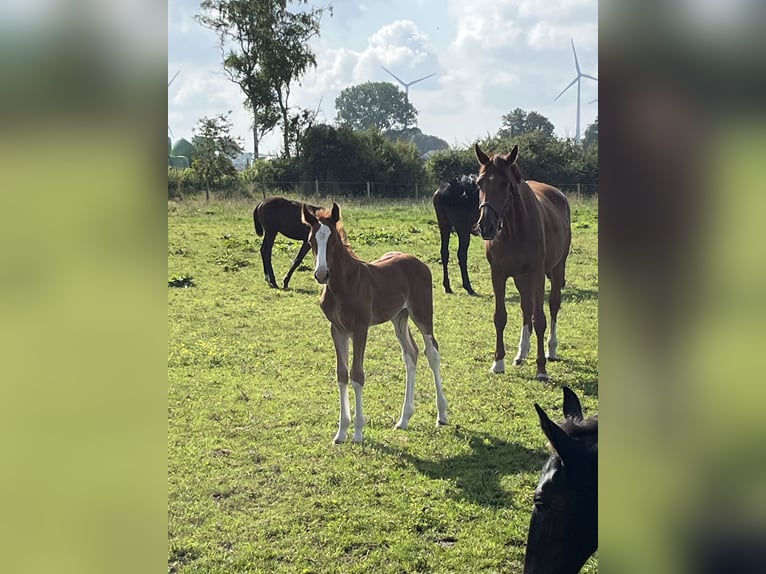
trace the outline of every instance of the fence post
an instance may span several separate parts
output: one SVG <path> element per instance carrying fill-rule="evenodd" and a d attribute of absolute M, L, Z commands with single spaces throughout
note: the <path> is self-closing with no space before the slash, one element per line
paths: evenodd
<path fill-rule="evenodd" d="M 415 199 L 417 202 L 418 198 L 418 184 L 416 181 L 415 186 Z"/>
<path fill-rule="evenodd" d="M 318 179 L 315 179 L 315 194 L 318 198 L 319 194 L 319 188 Z"/>
<path fill-rule="evenodd" d="M 577 184 L 577 192 L 578 196 L 582 197 L 581 184 L 579 181 Z"/>
<path fill-rule="evenodd" d="M 367 192 L 367 197 L 370 198 L 371 196 L 371 186 L 369 181 L 366 182 Z"/>

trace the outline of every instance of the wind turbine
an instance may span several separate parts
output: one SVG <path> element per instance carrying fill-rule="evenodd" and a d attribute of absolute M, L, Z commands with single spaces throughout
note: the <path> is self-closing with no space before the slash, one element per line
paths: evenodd
<path fill-rule="evenodd" d="M 168 89 L 180 72 L 180 70 L 175 73 L 175 74 L 168 83 Z M 168 122 L 168 128 L 171 135 L 172 136 L 174 137 L 174 135 L 170 126 Z"/>
<path fill-rule="evenodd" d="M 575 49 L 573 40 L 570 39 L 573 51 L 577 73 L 577 76 L 572 81 L 555 99 L 554 97 L 554 101 L 558 100 L 560 96 L 564 94 L 570 87 L 577 83 L 577 104 L 576 127 L 576 133 L 575 140 L 579 142 L 580 138 L 580 114 L 581 92 L 581 78 L 585 77 L 593 80 L 598 81 L 598 78 L 581 72 Z"/>
<path fill-rule="evenodd" d="M 409 82 L 405 82 L 397 76 L 383 66 L 381 64 L 381 68 L 398 81 L 404 87 L 405 91 L 405 98 L 408 104 L 409 102 L 408 95 L 409 87 L 414 84 L 429 78 L 437 74 L 433 73 Z M 407 127 L 405 124 L 405 129 Z"/>
<path fill-rule="evenodd" d="M 397 80 L 401 84 L 405 87 L 405 94 L 408 98 L 408 91 L 410 86 L 418 82 L 422 81 L 435 75 L 437 73 L 432 73 L 428 75 L 412 81 L 407 83 L 402 80 L 394 74 L 385 68 L 386 67 L 381 66 L 381 68 Z"/>

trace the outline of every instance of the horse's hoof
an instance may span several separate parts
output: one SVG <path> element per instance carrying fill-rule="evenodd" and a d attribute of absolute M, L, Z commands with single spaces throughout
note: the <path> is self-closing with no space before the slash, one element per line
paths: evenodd
<path fill-rule="evenodd" d="M 345 436 L 336 435 L 333 439 L 333 443 L 334 445 L 341 444 L 345 442 L 346 438 Z"/>
<path fill-rule="evenodd" d="M 524 359 L 514 359 L 514 365 L 516 366 L 520 366 L 524 364 Z"/>
<path fill-rule="evenodd" d="M 363 442 L 363 436 L 360 434 L 359 436 L 355 435 L 354 434 L 353 441 L 354 443 L 359 444 Z"/>
<path fill-rule="evenodd" d="M 453 290 L 452 292 L 451 288 L 445 288 L 445 293 L 448 294 L 453 294 Z"/>
<path fill-rule="evenodd" d="M 543 382 L 548 382 L 550 379 L 548 375 L 544 373 L 537 373 L 535 377 L 536 380 Z"/>
<path fill-rule="evenodd" d="M 499 360 L 494 361 L 492 366 L 490 370 L 490 373 L 499 374 L 504 373 L 504 360 Z"/>
<path fill-rule="evenodd" d="M 395 428 L 401 430 L 407 430 L 408 425 L 407 423 L 403 423 L 400 421 L 396 423 Z"/>
<path fill-rule="evenodd" d="M 437 419 L 437 428 L 444 426 L 447 426 L 449 423 L 445 420 Z"/>
<path fill-rule="evenodd" d="M 560 360 L 557 356 L 553 356 L 555 357 L 546 357 L 547 361 L 552 362 L 556 362 Z"/>
<path fill-rule="evenodd" d="M 477 297 L 479 296 L 478 293 L 477 293 L 471 289 L 467 289 L 467 293 L 471 296 Z"/>

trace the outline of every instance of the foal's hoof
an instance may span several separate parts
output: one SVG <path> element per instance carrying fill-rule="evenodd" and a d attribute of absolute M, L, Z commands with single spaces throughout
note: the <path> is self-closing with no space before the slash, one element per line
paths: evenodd
<path fill-rule="evenodd" d="M 536 380 L 543 382 L 547 382 L 550 380 L 548 375 L 545 373 L 537 373 L 535 377 Z"/>

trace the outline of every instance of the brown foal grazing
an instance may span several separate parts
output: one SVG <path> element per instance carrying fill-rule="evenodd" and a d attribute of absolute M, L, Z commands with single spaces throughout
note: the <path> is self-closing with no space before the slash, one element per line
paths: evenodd
<path fill-rule="evenodd" d="M 514 360 L 516 365 L 521 364 L 529 352 L 531 331 L 534 326 L 537 342 L 537 368 L 536 379 L 544 381 L 548 379 L 543 341 L 546 328 L 546 318 L 543 312 L 546 274 L 551 282 L 549 301 L 551 324 L 548 346 L 548 359 L 557 360 L 557 318 L 561 303 L 561 291 L 565 283 L 565 266 L 571 243 L 570 209 L 566 196 L 559 190 L 547 184 L 524 180 L 517 165 L 518 145 L 507 155 L 495 154 L 490 158 L 475 144 L 475 154 L 481 166 L 478 179 L 480 210 L 478 226 L 485 243 L 485 252 L 491 268 L 491 278 L 495 301 L 494 322 L 496 333 L 496 347 L 491 372 L 503 373 L 505 352 L 503 333 L 507 320 L 505 304 L 505 291 L 507 278 L 512 277 L 519 292 L 523 319 L 518 352 Z"/>
<path fill-rule="evenodd" d="M 340 406 L 339 427 L 333 443 L 345 442 L 351 417 L 348 393 L 349 369 L 349 341 L 353 341 L 353 360 L 351 365 L 350 376 L 355 396 L 354 442 L 362 442 L 364 420 L 362 396 L 365 377 L 363 362 L 369 326 L 391 321 L 400 344 L 406 369 L 406 387 L 402 414 L 395 428 L 406 429 L 414 410 L 414 388 L 418 350 L 408 324 L 410 315 L 423 336 L 427 360 L 433 373 L 436 391 L 437 425 L 447 424 L 447 402 L 442 389 L 438 345 L 433 333 L 432 277 L 429 267 L 414 256 L 399 252 L 389 252 L 370 264 L 360 260 L 351 249 L 341 224 L 340 207 L 334 202 L 332 209 L 313 212 L 304 205 L 302 212 L 303 221 L 310 227 L 308 238 L 316 260 L 314 275 L 317 281 L 324 286 L 320 299 L 320 306 L 331 325 L 331 333 L 336 353 Z"/>

